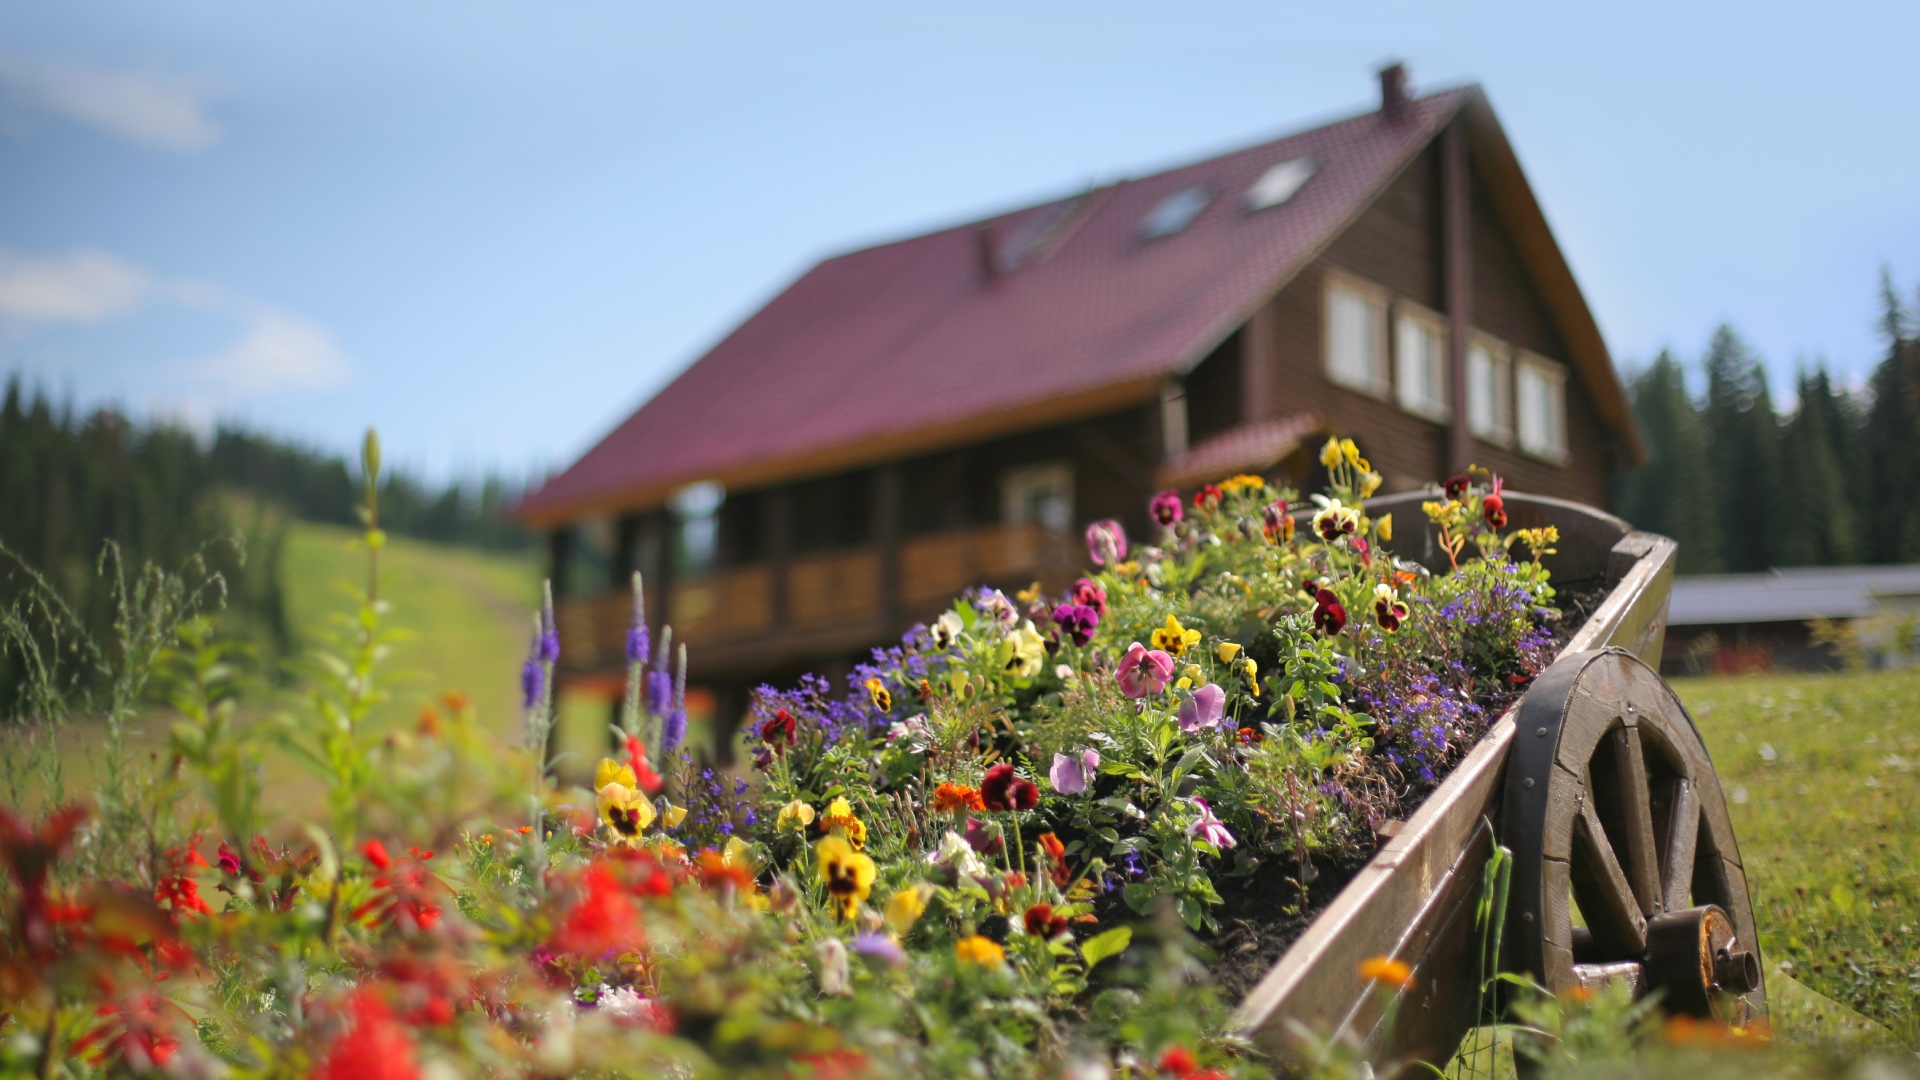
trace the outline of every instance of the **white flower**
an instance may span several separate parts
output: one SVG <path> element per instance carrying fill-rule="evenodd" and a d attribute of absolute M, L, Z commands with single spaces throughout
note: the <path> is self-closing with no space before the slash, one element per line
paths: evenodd
<path fill-rule="evenodd" d="M 935 619 L 929 630 L 933 648 L 938 651 L 943 651 L 952 647 L 964 631 L 964 624 L 959 616 L 950 610 Z"/>
<path fill-rule="evenodd" d="M 929 864 L 948 867 L 958 874 L 973 878 L 983 878 L 989 876 L 989 869 L 959 832 L 948 830 L 942 840 L 940 849 L 928 858 Z"/>
<path fill-rule="evenodd" d="M 917 714 L 902 721 L 896 721 L 889 726 L 888 741 L 891 744 L 905 739 L 911 752 L 924 753 L 932 741 L 932 733 L 925 714 Z"/>
<path fill-rule="evenodd" d="M 644 997 L 631 987 L 613 988 L 603 982 L 599 987 L 596 997 L 597 1010 L 618 1024 L 649 1025 L 654 1020 L 654 1006 L 651 1000 Z"/>
<path fill-rule="evenodd" d="M 847 950 L 843 942 L 837 938 L 828 937 L 822 940 L 816 947 L 816 954 L 819 962 L 818 981 L 822 993 L 830 996 L 850 993 L 849 963 Z"/>

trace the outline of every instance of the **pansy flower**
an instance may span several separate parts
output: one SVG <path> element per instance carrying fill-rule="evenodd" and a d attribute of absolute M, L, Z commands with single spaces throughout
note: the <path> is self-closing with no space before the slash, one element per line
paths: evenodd
<path fill-rule="evenodd" d="M 1050 782 L 1057 792 L 1066 795 L 1080 794 L 1086 791 L 1102 759 L 1097 751 L 1090 748 L 1076 754 L 1055 753 L 1049 772 Z"/>
<path fill-rule="evenodd" d="M 1044 939 L 1052 939 L 1066 932 L 1068 928 L 1068 919 L 1064 916 L 1055 914 L 1052 905 L 1044 903 L 1038 903 L 1029 907 L 1023 914 L 1023 927 L 1029 935 Z"/>
<path fill-rule="evenodd" d="M 1116 679 L 1125 697 L 1136 698 L 1163 692 L 1174 671 L 1174 660 L 1168 653 L 1159 649 L 1149 650 L 1142 644 L 1134 641 L 1120 661 L 1116 673 Z"/>
<path fill-rule="evenodd" d="M 863 686 L 868 692 L 872 705 L 878 712 L 887 713 L 891 711 L 892 706 L 891 695 L 880 678 L 876 677 L 870 677 L 864 681 Z"/>
<path fill-rule="evenodd" d="M 1492 491 L 1481 500 L 1481 509 L 1486 524 L 1491 528 L 1497 530 L 1506 528 L 1509 519 L 1504 508 L 1504 499 L 1502 493 L 1504 483 L 1501 477 L 1494 475 L 1491 481 Z"/>
<path fill-rule="evenodd" d="M 1151 639 L 1153 646 L 1175 657 L 1182 656 L 1189 647 L 1198 643 L 1202 636 L 1199 631 L 1184 627 L 1175 616 L 1170 614 L 1166 619 L 1164 626 L 1152 632 Z"/>
<path fill-rule="evenodd" d="M 1338 499 L 1327 500 L 1327 505 L 1315 514 L 1312 520 L 1313 529 L 1324 541 L 1331 543 L 1344 536 L 1352 535 L 1359 529 L 1360 513 L 1353 507 L 1344 506 Z"/>
<path fill-rule="evenodd" d="M 1183 732 L 1194 733 L 1204 728 L 1216 726 L 1224 716 L 1225 691 L 1216 684 L 1207 684 L 1184 696 L 1178 712 L 1178 723 Z"/>
<path fill-rule="evenodd" d="M 1079 603 L 1065 603 L 1056 607 L 1052 613 L 1052 621 L 1078 646 L 1085 646 L 1091 641 L 1100 621 L 1100 616 L 1093 608 Z"/>
<path fill-rule="evenodd" d="M 867 832 L 866 826 L 854 813 L 847 799 L 843 795 L 833 799 L 819 818 L 820 831 L 843 836 L 856 851 L 864 848 Z"/>
<path fill-rule="evenodd" d="M 616 845 L 637 845 L 640 833 L 655 821 L 657 814 L 653 803 L 638 787 L 638 782 L 631 768 L 611 758 L 603 758 L 596 769 L 595 780 L 596 804 L 599 819 L 609 827 Z"/>
<path fill-rule="evenodd" d="M 1389 584 L 1381 583 L 1374 588 L 1374 610 L 1376 621 L 1381 628 L 1389 632 L 1396 631 L 1410 615 L 1410 608 L 1398 595 L 1395 589 Z"/>
<path fill-rule="evenodd" d="M 1448 500 L 1458 501 L 1464 498 L 1471 484 L 1470 478 L 1465 474 L 1455 474 L 1447 479 L 1442 487 Z"/>
<path fill-rule="evenodd" d="M 1150 514 L 1161 526 L 1170 528 L 1184 517 L 1184 511 L 1179 494 L 1176 490 L 1168 489 L 1160 492 L 1153 497 L 1149 505 Z"/>
<path fill-rule="evenodd" d="M 787 709 L 778 709 L 773 716 L 760 725 L 759 732 L 760 738 L 768 746 L 779 752 L 787 745 L 794 741 L 797 727 L 796 720 Z"/>
<path fill-rule="evenodd" d="M 1125 559 L 1128 551 L 1128 544 L 1124 528 L 1117 520 L 1104 519 L 1088 525 L 1085 536 L 1091 562 L 1096 566 L 1111 565 Z"/>
<path fill-rule="evenodd" d="M 1037 787 L 1031 781 L 1018 777 L 1012 764 L 1003 762 L 993 765 L 987 771 L 979 788 L 987 811 L 1000 812 L 1035 809 L 1039 795 Z"/>
<path fill-rule="evenodd" d="M 1337 597 L 1329 589 L 1319 588 L 1316 594 L 1316 605 L 1313 615 L 1313 622 L 1316 628 L 1328 636 L 1335 636 L 1343 631 L 1347 623 L 1347 613 Z"/>
<path fill-rule="evenodd" d="M 1017 679 L 1031 678 L 1041 671 L 1047 654 L 1046 643 L 1029 620 L 1018 629 L 1008 634 L 999 647 L 997 659 L 1003 671 Z"/>
<path fill-rule="evenodd" d="M 1098 617 L 1105 617 L 1108 597 L 1106 591 L 1098 582 L 1083 576 L 1077 580 L 1069 594 L 1069 602 L 1091 608 Z"/>
<path fill-rule="evenodd" d="M 936 618 L 927 631 L 930 644 L 934 651 L 944 651 L 952 647 L 958 640 L 965 628 L 961 617 L 953 611 L 946 611 Z"/>
<path fill-rule="evenodd" d="M 834 834 L 821 839 L 815 846 L 817 873 L 822 880 L 841 920 L 851 919 L 860 905 L 870 894 L 877 870 L 875 863 L 870 857 L 857 850 L 842 836 Z"/>

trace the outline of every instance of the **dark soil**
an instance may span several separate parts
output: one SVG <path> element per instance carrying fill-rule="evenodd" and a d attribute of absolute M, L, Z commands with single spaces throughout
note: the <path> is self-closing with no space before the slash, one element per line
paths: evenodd
<path fill-rule="evenodd" d="M 1386 841 L 1382 836 L 1374 848 L 1314 862 L 1304 902 L 1298 884 L 1299 866 L 1288 858 L 1269 859 L 1247 876 L 1217 879 L 1215 885 L 1224 903 L 1210 910 L 1220 928 L 1207 943 L 1216 955 L 1209 967 L 1229 1000 L 1238 1001 L 1258 983 L 1281 956 Z M 1557 584 L 1556 603 L 1562 615 L 1551 627 L 1556 651 L 1565 646 L 1610 592 L 1604 581 L 1598 579 Z M 1407 796 L 1401 804 L 1402 815 L 1411 815 L 1433 788 L 1423 788 Z M 1490 716 L 1497 716 L 1512 700 L 1482 701 Z"/>

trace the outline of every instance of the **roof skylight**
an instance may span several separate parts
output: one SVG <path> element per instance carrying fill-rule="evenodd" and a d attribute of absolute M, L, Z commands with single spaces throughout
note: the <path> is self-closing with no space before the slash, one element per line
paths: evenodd
<path fill-rule="evenodd" d="M 1214 191 L 1203 185 L 1197 185 L 1176 191 L 1162 199 L 1142 221 L 1141 234 L 1144 240 L 1153 240 L 1178 233 L 1194 220 L 1214 198 Z"/>
<path fill-rule="evenodd" d="M 1284 204 L 1310 179 L 1318 165 L 1311 157 L 1297 157 L 1280 162 L 1267 169 L 1248 190 L 1246 196 L 1246 209 L 1251 212 Z"/>

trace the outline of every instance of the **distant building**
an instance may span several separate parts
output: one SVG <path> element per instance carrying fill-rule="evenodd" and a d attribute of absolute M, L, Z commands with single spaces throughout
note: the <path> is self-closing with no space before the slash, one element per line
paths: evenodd
<path fill-rule="evenodd" d="M 1920 565 L 1785 569 L 1759 574 L 1676 577 L 1671 595 L 1669 625 L 1661 665 L 1665 674 L 1737 673 L 1778 669 L 1817 670 L 1840 667 L 1850 650 L 1872 666 L 1903 666 L 1917 661 L 1915 631 L 1920 618 Z"/>
<path fill-rule="evenodd" d="M 1410 97 L 1398 65 L 1383 72 L 1378 110 L 1187 166 L 825 260 L 775 297 L 580 459 L 525 500 L 519 514 L 548 535 L 567 648 L 563 675 L 574 692 L 614 694 L 632 569 L 645 572 L 652 612 L 692 646 L 692 678 L 715 692 L 729 721 L 753 684 L 814 668 L 832 671 L 934 614 L 967 584 L 1064 586 L 1086 561 L 1078 533 L 1089 521 L 1115 517 L 1142 538 L 1152 492 L 1249 471 L 1317 487 L 1313 447 L 1328 431 L 1355 438 L 1392 491 L 1421 487 L 1475 461 L 1501 472 L 1515 489 L 1606 505 L 1608 474 L 1645 456 L 1607 349 L 1501 127 L 1478 87 Z"/>

